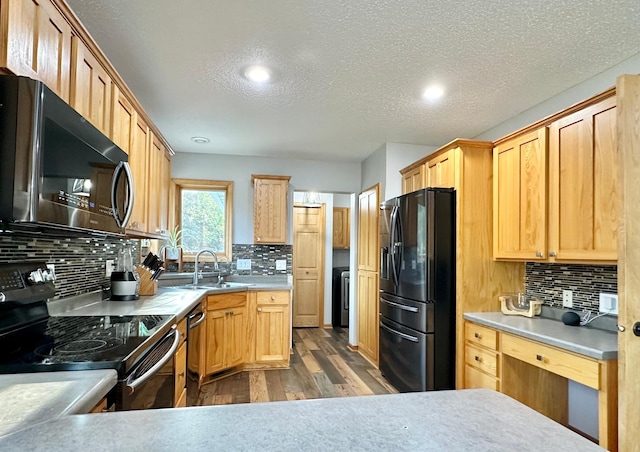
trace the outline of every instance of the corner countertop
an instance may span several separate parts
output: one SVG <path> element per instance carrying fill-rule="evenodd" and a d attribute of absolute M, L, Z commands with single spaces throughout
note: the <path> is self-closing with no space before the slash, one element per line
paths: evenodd
<path fill-rule="evenodd" d="M 293 286 L 278 278 L 263 278 L 261 279 L 236 279 L 230 282 L 237 282 L 247 285 L 242 287 L 232 287 L 220 289 L 192 288 L 183 288 L 179 286 L 167 287 L 159 287 L 156 295 L 150 296 L 140 296 L 140 300 L 132 301 L 122 301 L 102 300 L 102 292 L 96 292 L 62 300 L 53 300 L 48 303 L 49 312 L 50 316 L 91 316 L 112 315 L 116 316 L 129 315 L 174 315 L 178 320 L 184 318 L 207 294 L 253 291 L 291 290 Z"/>
<path fill-rule="evenodd" d="M 600 360 L 612 360 L 617 359 L 618 351 L 618 342 L 617 331 L 608 331 L 587 326 L 576 327 L 564 325 L 562 321 L 543 317 L 536 317 L 530 318 L 513 315 L 506 315 L 500 312 L 484 312 L 480 313 L 464 313 L 464 319 L 502 331 L 534 340 L 572 352 Z"/>
<path fill-rule="evenodd" d="M 104 370 L 68 371 L 0 375 L 0 398 L 2 402 L 0 412 L 0 437 L 68 414 L 88 413 L 117 383 L 117 374 L 115 370 Z"/>
<path fill-rule="evenodd" d="M 443 391 L 232 405 L 107 413 L 96 415 L 67 416 L 6 436 L 0 444 L 0 450 L 86 451 L 89 444 L 92 451 L 131 450 L 250 450 L 273 451 L 330 450 L 368 451 L 377 450 L 412 451 L 420 450 L 475 451 L 509 451 L 525 449 L 529 451 L 600 451 L 604 449 L 511 398 L 495 391 L 484 389 Z"/>

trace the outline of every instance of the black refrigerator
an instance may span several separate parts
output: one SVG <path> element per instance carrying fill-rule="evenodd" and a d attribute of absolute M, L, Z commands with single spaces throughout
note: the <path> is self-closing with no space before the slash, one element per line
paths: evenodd
<path fill-rule="evenodd" d="M 380 311 L 379 326 L 380 348 L 379 363 L 381 372 L 394 387 L 402 392 L 450 389 L 455 389 L 455 189 L 426 188 L 386 201 L 380 205 Z"/>

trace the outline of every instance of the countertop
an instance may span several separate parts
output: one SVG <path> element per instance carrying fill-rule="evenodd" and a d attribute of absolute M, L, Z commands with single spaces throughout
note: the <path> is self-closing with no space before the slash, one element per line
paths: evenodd
<path fill-rule="evenodd" d="M 608 360 L 617 359 L 618 349 L 617 332 L 607 331 L 587 326 L 576 327 L 564 325 L 560 320 L 538 317 L 529 318 L 515 315 L 505 315 L 500 312 L 484 312 L 482 313 L 464 313 L 464 319 L 502 331 L 534 340 L 569 351 L 600 360 Z"/>
<path fill-rule="evenodd" d="M 313 451 L 317 450 L 386 451 L 442 451 L 511 451 L 515 450 L 540 451 L 600 451 L 600 447 L 520 403 L 496 391 L 477 389 L 278 402 L 108 413 L 89 415 L 67 416 L 6 436 L 0 443 L 0 450 L 86 451 L 145 450 L 165 451 L 182 450 L 198 451 L 208 450 Z"/>
<path fill-rule="evenodd" d="M 117 375 L 116 370 L 105 370 L 67 371 L 0 375 L 0 436 L 52 420 L 66 414 L 88 413 L 117 383 Z M 0 438 L 0 449 L 6 440 Z"/>
<path fill-rule="evenodd" d="M 48 303 L 49 315 L 54 316 L 90 316 L 113 315 L 174 315 L 178 319 L 185 317 L 198 303 L 206 294 L 252 291 L 291 290 L 292 286 L 279 280 L 272 282 L 264 278 L 253 283 L 246 279 L 246 287 L 233 287 L 221 289 L 189 289 L 176 287 L 159 287 L 156 295 L 150 296 L 140 296 L 140 300 L 132 301 L 120 301 L 102 300 L 102 294 L 98 292 L 61 300 L 53 300 Z M 245 280 L 234 281 L 233 282 L 245 283 Z"/>

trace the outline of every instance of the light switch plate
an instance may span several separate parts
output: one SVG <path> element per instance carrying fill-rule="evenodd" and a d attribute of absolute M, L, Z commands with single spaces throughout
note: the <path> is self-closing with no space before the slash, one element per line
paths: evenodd
<path fill-rule="evenodd" d="M 276 260 L 276 270 L 286 270 L 286 265 L 287 261 L 283 259 L 284 260 Z"/>
<path fill-rule="evenodd" d="M 618 294 L 603 293 L 599 293 L 599 312 L 604 313 L 616 315 L 618 314 Z"/>
<path fill-rule="evenodd" d="M 251 270 L 251 259 L 237 259 L 237 269 L 240 270 Z"/>
<path fill-rule="evenodd" d="M 563 290 L 562 293 L 563 294 L 562 303 L 563 307 L 568 308 L 572 308 L 573 306 L 573 300 L 572 291 L 570 290 Z"/>

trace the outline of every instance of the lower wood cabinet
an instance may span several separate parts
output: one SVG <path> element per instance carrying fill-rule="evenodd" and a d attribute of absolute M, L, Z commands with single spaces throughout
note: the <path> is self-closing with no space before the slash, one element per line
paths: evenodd
<path fill-rule="evenodd" d="M 290 309 L 291 291 L 265 291 L 249 292 L 249 303 L 250 339 L 249 362 L 245 367 L 255 368 L 274 367 L 288 367 L 291 347 L 291 320 Z"/>
<path fill-rule="evenodd" d="M 208 295 L 207 302 L 206 363 L 206 374 L 212 374 L 242 364 L 245 360 L 247 314 L 246 301 L 246 292 L 215 295 Z"/>
<path fill-rule="evenodd" d="M 175 381 L 174 386 L 175 390 L 174 397 L 174 407 L 186 407 L 186 367 L 187 343 L 183 342 L 179 347 L 175 355 L 174 362 L 174 375 Z"/>

